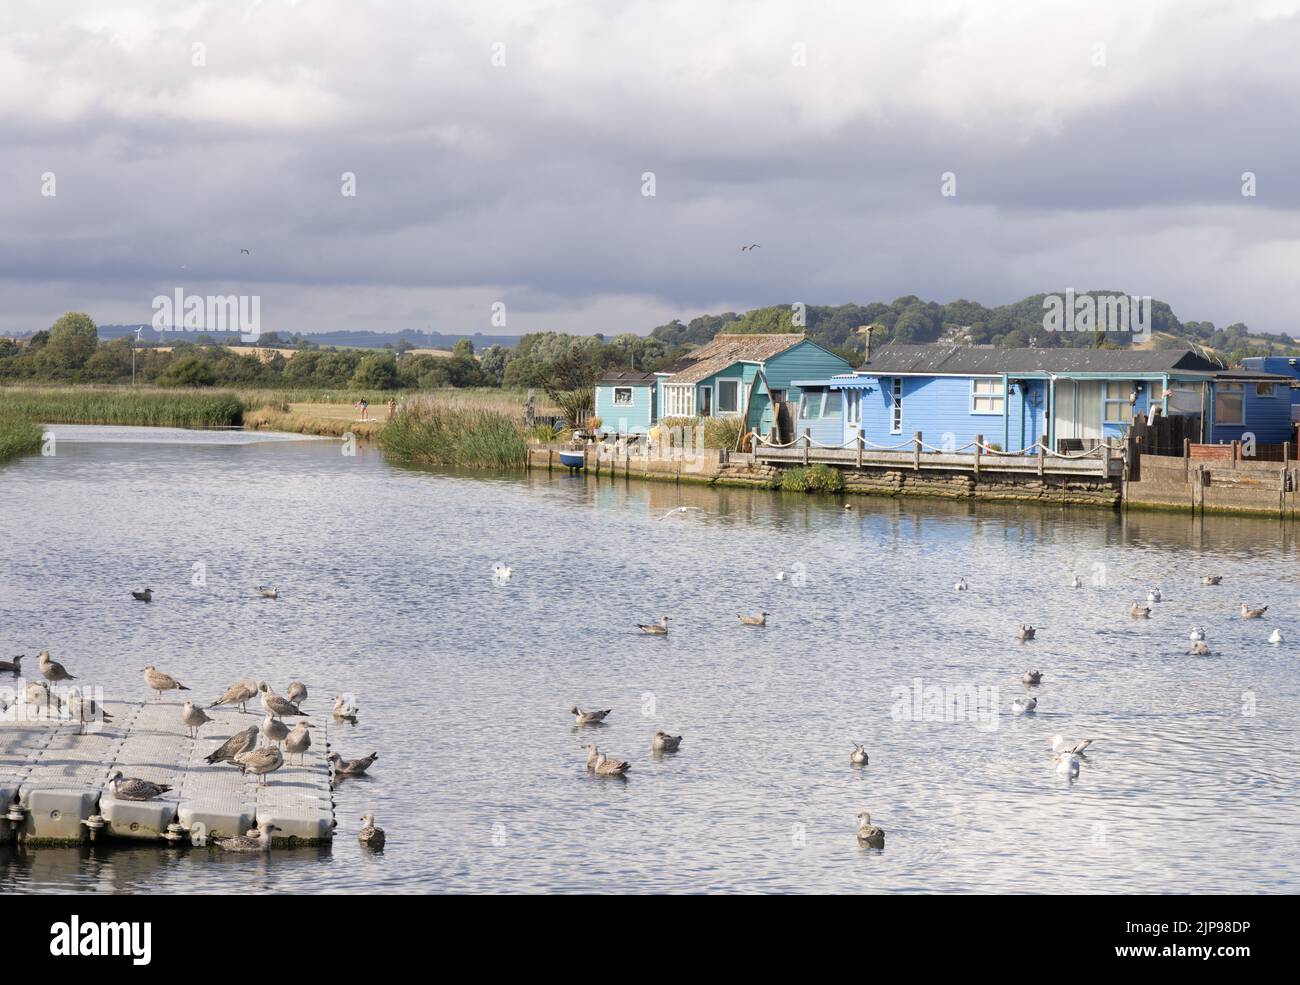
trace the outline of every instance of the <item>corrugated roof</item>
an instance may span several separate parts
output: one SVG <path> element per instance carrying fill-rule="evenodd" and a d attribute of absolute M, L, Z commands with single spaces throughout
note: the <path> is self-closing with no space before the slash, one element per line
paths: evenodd
<path fill-rule="evenodd" d="M 674 366 L 675 374 L 665 382 L 669 384 L 681 384 L 696 383 L 738 362 L 762 362 L 807 340 L 806 335 L 801 334 L 718 334 L 713 340 L 688 354 Z"/>
<path fill-rule="evenodd" d="M 876 352 L 858 371 L 882 374 L 994 375 L 1004 373 L 1154 373 L 1178 371 L 1211 373 L 1222 372 L 1222 367 L 1188 349 L 1149 350 L 1072 348 L 1001 348 L 989 346 L 913 345 L 889 344 Z"/>
<path fill-rule="evenodd" d="M 624 385 L 653 385 L 656 380 L 656 374 L 649 372 L 625 371 L 608 372 L 597 381 L 597 385 L 619 384 Z"/>

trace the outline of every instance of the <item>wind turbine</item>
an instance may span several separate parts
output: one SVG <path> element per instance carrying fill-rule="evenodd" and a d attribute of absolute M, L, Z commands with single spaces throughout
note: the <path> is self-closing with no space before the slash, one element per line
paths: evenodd
<path fill-rule="evenodd" d="M 143 340 L 141 337 L 143 330 L 143 326 L 139 326 L 134 330 L 135 336 L 131 346 L 132 358 L 132 385 L 135 386 L 135 377 L 136 373 L 135 366 L 135 344 Z"/>

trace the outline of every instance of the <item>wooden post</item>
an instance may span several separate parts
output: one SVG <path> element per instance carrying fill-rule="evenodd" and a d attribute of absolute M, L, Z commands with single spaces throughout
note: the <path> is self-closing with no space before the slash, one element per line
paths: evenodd
<path fill-rule="evenodd" d="M 1037 474 L 1040 478 L 1044 475 L 1046 455 L 1047 450 L 1042 438 L 1040 437 L 1038 441 L 1037 470 Z"/>
<path fill-rule="evenodd" d="M 1234 440 L 1231 442 L 1232 452 L 1232 469 L 1237 469 L 1237 463 L 1239 459 L 1240 451 L 1240 444 L 1238 440 Z"/>
<path fill-rule="evenodd" d="M 803 436 L 804 442 L 803 463 L 806 467 L 809 463 L 810 457 L 810 446 L 811 444 L 810 429 L 805 427 Z"/>
<path fill-rule="evenodd" d="M 1103 469 L 1103 478 L 1109 477 L 1109 466 L 1111 458 L 1112 445 L 1110 439 L 1103 439 L 1103 455 L 1102 459 Z"/>
<path fill-rule="evenodd" d="M 1190 468 L 1190 448 L 1191 442 L 1190 438 L 1185 437 L 1183 443 L 1184 471 L 1184 480 L 1185 484 L 1189 480 Z"/>
<path fill-rule="evenodd" d="M 1291 459 L 1291 445 L 1290 441 L 1283 442 L 1283 460 L 1284 466 L 1290 463 Z"/>
<path fill-rule="evenodd" d="M 977 478 L 980 471 L 982 448 L 984 437 L 982 434 L 977 434 L 975 438 L 974 449 L 974 473 Z"/>
<path fill-rule="evenodd" d="M 859 428 L 856 438 L 856 467 L 860 470 L 863 464 L 864 436 Z"/>
<path fill-rule="evenodd" d="M 916 431 L 914 438 L 914 471 L 919 471 L 922 446 L 922 431 Z"/>
<path fill-rule="evenodd" d="M 555 454 L 554 449 L 548 448 L 548 473 L 553 471 L 554 459 Z"/>

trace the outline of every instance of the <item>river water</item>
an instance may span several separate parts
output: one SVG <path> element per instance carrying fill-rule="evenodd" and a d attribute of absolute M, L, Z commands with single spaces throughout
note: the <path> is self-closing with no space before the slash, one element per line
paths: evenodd
<path fill-rule="evenodd" d="M 240 433 L 56 427 L 56 453 L 0 464 L 0 657 L 46 649 L 112 697 L 144 699 L 138 668 L 152 662 L 213 697 L 242 675 L 307 682 L 318 710 L 339 690 L 358 695 L 360 722 L 335 736 L 344 757 L 380 751 L 369 779 L 345 782 L 335 792 L 340 831 L 332 846 L 237 858 L 123 842 L 76 849 L 0 849 L 0 891 L 338 892 L 537 891 L 1295 892 L 1300 871 L 1297 770 L 1300 742 L 1300 615 L 1295 533 L 1274 521 L 856 498 L 847 512 L 839 499 L 549 475 L 467 475 L 396 468 L 368 446 L 347 457 L 337 442 Z M 1095 738 L 1076 781 L 1055 774 L 1047 740 L 1054 733 Z M 589 776 L 580 746 L 591 740 L 633 764 L 626 780 Z M 1044 670 L 1036 715 L 1011 715 L 1026 667 Z M 389 838 L 383 854 L 363 852 L 354 837 L 363 812 L 374 812 Z M 857 845 L 854 816 L 864 808 L 887 833 L 882 852 Z M 572 705 L 614 709 L 604 727 L 579 731 L 565 711 Z M 652 757 L 649 738 L 657 727 L 686 735 L 679 754 Z M 1150 620 L 1130 619 L 1127 607 L 1157 585 L 1164 595 Z M 1191 625 L 1205 626 L 1214 656 L 1185 656 Z M 669 614 L 668 638 L 642 637 L 635 626 Z M 977 697 L 950 715 L 933 699 L 955 691 Z M 1239 619 L 1239 601 L 1271 605 L 1264 620 Z M 737 612 L 771 612 L 768 628 L 741 627 Z M 870 765 L 849 765 L 852 741 L 866 743 Z M 127 590 L 150 584 L 154 604 L 133 604 Z M 282 598 L 263 603 L 252 586 L 277 584 Z M 1015 639 L 1021 620 L 1040 627 L 1033 643 Z M 493 583 L 494 562 L 513 567 L 508 583 Z M 1198 583 L 1205 572 L 1225 575 L 1218 589 Z M 1275 627 L 1288 642 L 1265 643 Z"/>

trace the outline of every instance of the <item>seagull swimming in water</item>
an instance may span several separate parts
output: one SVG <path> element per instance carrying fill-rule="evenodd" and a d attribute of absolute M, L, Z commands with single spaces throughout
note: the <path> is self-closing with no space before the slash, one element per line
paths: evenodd
<path fill-rule="evenodd" d="M 954 590 L 960 592 L 968 591 L 968 586 L 964 576 L 955 583 Z"/>
<path fill-rule="evenodd" d="M 1134 618 L 1149 618 L 1151 614 L 1151 607 L 1148 605 L 1144 606 L 1134 602 L 1131 606 L 1129 612 L 1130 616 Z"/>
<path fill-rule="evenodd" d="M 868 755 L 863 744 L 855 743 L 850 755 L 850 761 L 852 765 L 868 765 L 869 761 Z"/>
<path fill-rule="evenodd" d="M 885 833 L 883 829 L 871 824 L 871 815 L 866 810 L 857 815 L 859 823 L 857 831 L 857 838 L 860 843 L 872 847 L 883 848 Z"/>
<path fill-rule="evenodd" d="M 1240 612 L 1243 619 L 1261 618 L 1267 611 L 1269 607 L 1266 605 L 1260 608 L 1254 609 L 1250 608 L 1245 602 L 1240 602 Z"/>
<path fill-rule="evenodd" d="M 1021 624 L 1018 631 L 1018 639 L 1021 641 L 1030 641 L 1035 638 L 1036 628 L 1033 626 Z"/>
<path fill-rule="evenodd" d="M 1035 697 L 1016 697 L 1011 704 L 1011 710 L 1013 714 L 1018 715 L 1033 714 L 1036 710 L 1038 699 Z"/>
<path fill-rule="evenodd" d="M 1162 601 L 1162 594 L 1160 588 L 1153 588 L 1148 592 L 1147 601 L 1151 603 L 1158 603 Z"/>
<path fill-rule="evenodd" d="M 1204 586 L 1216 586 L 1221 583 L 1223 576 L 1221 575 L 1208 575 L 1202 577 L 1201 581 Z"/>
<path fill-rule="evenodd" d="M 1211 651 L 1207 643 L 1202 640 L 1195 640 L 1187 652 L 1187 655 L 1207 656 L 1211 655 Z"/>
<path fill-rule="evenodd" d="M 669 619 L 666 615 L 662 615 L 658 624 L 638 624 L 637 627 L 643 634 L 665 636 L 668 634 L 668 623 Z"/>
<path fill-rule="evenodd" d="M 152 602 L 152 589 L 147 587 L 142 591 L 131 590 L 131 595 L 135 600 L 147 603 Z"/>
<path fill-rule="evenodd" d="M 1280 629 L 1274 629 L 1269 638 L 1268 643 L 1276 645 L 1284 642 Z"/>
<path fill-rule="evenodd" d="M 1081 579 L 1078 575 L 1074 575 L 1070 584 L 1071 588 L 1077 589 L 1081 588 L 1083 584 Z"/>
<path fill-rule="evenodd" d="M 1072 754 L 1081 754 L 1094 741 L 1090 739 L 1076 740 L 1072 738 L 1068 739 L 1057 733 L 1049 740 L 1053 752 L 1057 754 L 1065 753 Z"/>
<path fill-rule="evenodd" d="M 1037 686 L 1041 683 L 1043 676 L 1042 671 L 1036 670 L 1026 670 L 1022 677 L 1022 682 L 1028 686 Z"/>
<path fill-rule="evenodd" d="M 1206 639 L 1205 629 L 1201 627 L 1193 626 L 1189 634 L 1189 640 L 1194 641 L 1202 641 Z"/>
<path fill-rule="evenodd" d="M 1073 779 L 1078 777 L 1080 769 L 1080 759 L 1078 755 L 1071 753 L 1063 753 L 1055 756 L 1056 768 L 1056 772 L 1060 775 Z"/>

